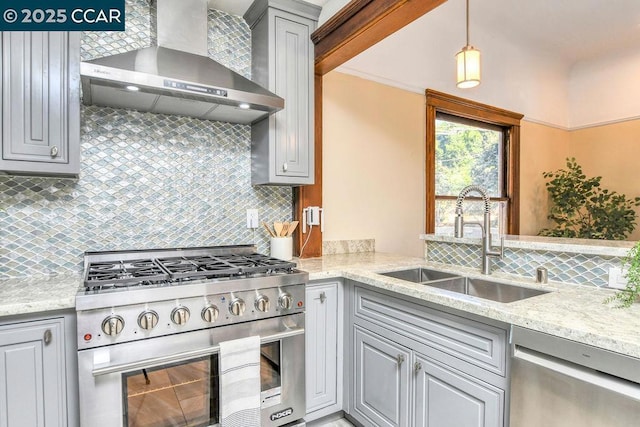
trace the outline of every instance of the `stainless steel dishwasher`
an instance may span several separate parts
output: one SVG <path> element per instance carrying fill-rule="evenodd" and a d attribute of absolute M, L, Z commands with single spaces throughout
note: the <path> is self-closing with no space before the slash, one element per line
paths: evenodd
<path fill-rule="evenodd" d="M 510 427 L 560 427 L 589 427 L 640 426 L 640 359 L 634 358 L 528 329 L 514 326 L 511 335 L 512 350 L 511 373 Z"/>

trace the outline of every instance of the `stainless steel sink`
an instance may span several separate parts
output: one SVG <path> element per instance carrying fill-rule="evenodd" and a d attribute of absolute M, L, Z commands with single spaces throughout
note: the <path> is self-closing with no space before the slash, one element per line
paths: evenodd
<path fill-rule="evenodd" d="M 438 288 L 476 297 L 504 303 L 508 303 L 528 298 L 545 294 L 550 292 L 544 290 L 528 288 L 481 279 L 463 278 L 454 278 L 454 279 L 429 282 L 425 282 L 424 285 Z"/>
<path fill-rule="evenodd" d="M 549 291 L 529 288 L 482 279 L 461 277 L 452 273 L 448 273 L 424 268 L 413 268 L 409 269 L 380 273 L 382 275 L 441 289 L 503 303 L 508 303 L 549 293 Z"/>
<path fill-rule="evenodd" d="M 413 268 L 404 270 L 379 273 L 382 275 L 416 283 L 428 282 L 434 280 L 448 279 L 460 277 L 454 274 L 422 268 Z"/>

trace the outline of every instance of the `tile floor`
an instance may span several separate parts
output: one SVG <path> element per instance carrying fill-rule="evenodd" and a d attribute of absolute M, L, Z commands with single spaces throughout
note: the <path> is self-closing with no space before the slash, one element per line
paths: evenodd
<path fill-rule="evenodd" d="M 317 427 L 353 427 L 353 425 L 345 419 L 340 419 L 340 420 L 329 422 L 325 424 L 323 424 Z"/>

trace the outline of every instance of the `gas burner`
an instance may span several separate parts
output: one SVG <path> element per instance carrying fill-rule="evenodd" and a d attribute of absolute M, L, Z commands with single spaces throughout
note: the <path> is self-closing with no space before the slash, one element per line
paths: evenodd
<path fill-rule="evenodd" d="M 234 246 L 185 249 L 166 249 L 143 251 L 122 251 L 85 254 L 85 288 L 92 290 L 135 288 L 144 286 L 177 285 L 198 280 L 211 281 L 224 281 L 236 279 L 288 274 L 294 272 L 295 264 L 257 253 L 254 246 Z"/>

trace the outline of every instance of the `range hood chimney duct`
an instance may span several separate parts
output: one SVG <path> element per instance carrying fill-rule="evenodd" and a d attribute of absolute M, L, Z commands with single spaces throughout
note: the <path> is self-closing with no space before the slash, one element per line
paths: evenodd
<path fill-rule="evenodd" d="M 284 100 L 271 92 L 208 57 L 207 27 L 208 5 L 207 0 L 157 0 L 157 34 L 158 46 L 140 49 L 80 63 L 84 104 L 131 109 L 148 112 L 189 116 L 204 119 L 246 124 L 254 123 L 284 108 Z"/>

